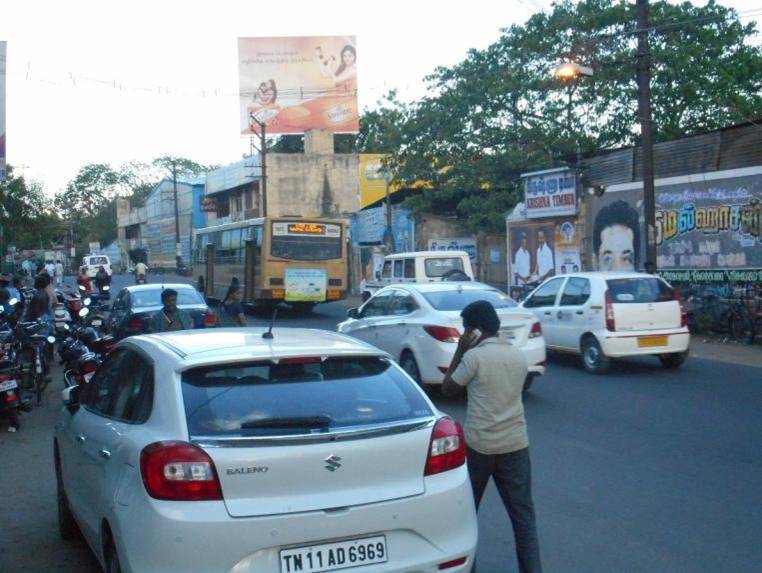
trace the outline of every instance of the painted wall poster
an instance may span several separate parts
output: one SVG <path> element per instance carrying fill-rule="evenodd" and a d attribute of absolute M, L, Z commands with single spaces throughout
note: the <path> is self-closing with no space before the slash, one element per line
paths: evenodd
<path fill-rule="evenodd" d="M 509 271 L 509 283 L 513 286 L 520 286 L 542 280 L 556 273 L 555 226 L 554 222 L 516 222 L 509 225 L 509 255 L 508 259 Z"/>
<path fill-rule="evenodd" d="M 576 220 L 570 219 L 561 221 L 555 225 L 555 235 L 554 239 L 555 257 L 555 269 L 556 275 L 560 275 L 582 271 L 579 242 Z"/>

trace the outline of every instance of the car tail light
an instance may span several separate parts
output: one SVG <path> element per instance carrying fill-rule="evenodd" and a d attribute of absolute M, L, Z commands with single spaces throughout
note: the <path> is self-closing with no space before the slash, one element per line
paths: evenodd
<path fill-rule="evenodd" d="M 540 337 L 542 336 L 542 330 L 540 322 L 534 322 L 532 325 L 529 336 L 530 339 Z"/>
<path fill-rule="evenodd" d="M 429 451 L 424 474 L 426 477 L 454 469 L 463 465 L 466 459 L 466 446 L 462 427 L 459 423 L 448 417 L 443 417 L 435 424 L 431 437 Z"/>
<path fill-rule="evenodd" d="M 14 392 L 10 390 L 6 392 L 5 403 L 10 403 L 16 401 L 16 397 Z"/>
<path fill-rule="evenodd" d="M 681 321 L 681 327 L 688 327 L 688 313 L 687 308 L 684 302 L 680 297 L 679 293 L 675 292 L 675 300 L 677 300 L 679 304 L 680 309 Z"/>
<path fill-rule="evenodd" d="M 144 324 L 142 319 L 138 318 L 131 318 L 127 323 L 127 328 L 134 330 L 141 330 L 144 328 Z"/>
<path fill-rule="evenodd" d="M 606 290 L 605 295 L 605 311 L 606 329 L 609 331 L 616 331 L 616 327 L 614 315 L 613 303 L 611 294 L 609 290 Z"/>
<path fill-rule="evenodd" d="M 205 451 L 191 443 L 170 441 L 150 444 L 142 450 L 140 458 L 141 473 L 144 485 L 148 494 L 155 499 L 182 501 L 222 500 L 221 487 L 213 461 Z"/>
<path fill-rule="evenodd" d="M 436 326 L 430 325 L 428 326 L 424 326 L 424 331 L 437 340 L 443 342 L 457 342 L 460 337 L 460 333 L 456 328 L 450 327 Z"/>
<path fill-rule="evenodd" d="M 10 379 L 10 376 L 8 375 L 0 375 L 0 382 L 6 381 Z"/>
<path fill-rule="evenodd" d="M 439 564 L 438 567 L 439 570 L 444 570 L 455 567 L 465 564 L 467 557 L 464 556 L 460 558 Z"/>
<path fill-rule="evenodd" d="M 208 327 L 212 327 L 216 325 L 216 318 L 214 314 L 212 313 L 205 313 L 203 316 L 203 324 Z"/>
<path fill-rule="evenodd" d="M 341 290 L 337 289 L 328 289 L 327 292 L 327 299 L 332 299 L 332 300 L 341 298 Z"/>

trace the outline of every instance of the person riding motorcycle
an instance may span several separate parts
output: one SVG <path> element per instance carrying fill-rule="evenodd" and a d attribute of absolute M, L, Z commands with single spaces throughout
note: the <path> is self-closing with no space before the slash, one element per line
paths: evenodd
<path fill-rule="evenodd" d="M 88 294 L 92 293 L 92 288 L 89 276 L 87 271 L 87 267 L 84 266 L 80 268 L 80 272 L 77 279 L 77 285 L 84 287 L 84 291 Z"/>
<path fill-rule="evenodd" d="M 141 261 L 136 264 L 135 268 L 136 280 L 136 284 L 146 283 L 146 279 L 148 268 L 144 262 Z"/>
<path fill-rule="evenodd" d="M 109 298 L 109 292 L 107 288 L 105 291 L 103 287 L 110 286 L 111 282 L 111 277 L 106 270 L 104 266 L 100 266 L 95 276 L 94 281 L 97 288 L 101 297 L 107 299 Z"/>

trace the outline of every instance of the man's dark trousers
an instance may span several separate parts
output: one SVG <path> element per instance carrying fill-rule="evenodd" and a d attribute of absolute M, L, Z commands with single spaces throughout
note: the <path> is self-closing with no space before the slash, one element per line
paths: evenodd
<path fill-rule="evenodd" d="M 508 512 L 513 528 L 520 573 L 542 573 L 535 515 L 531 492 L 531 473 L 529 452 L 528 448 L 505 454 L 487 455 L 467 448 L 467 463 L 476 505 L 478 507 L 490 477 L 494 478 L 499 493 Z"/>

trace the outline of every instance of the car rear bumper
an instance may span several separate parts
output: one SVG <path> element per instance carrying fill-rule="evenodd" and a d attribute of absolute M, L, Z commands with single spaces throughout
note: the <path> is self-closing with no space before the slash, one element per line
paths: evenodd
<path fill-rule="evenodd" d="M 648 355 L 685 352 L 689 348 L 690 336 L 687 328 L 659 331 L 637 331 L 622 333 L 616 333 L 604 331 L 597 336 L 605 355 L 613 358 L 629 356 Z M 662 338 L 666 339 L 664 344 L 660 343 Z"/>
<path fill-rule="evenodd" d="M 230 518 L 222 502 L 172 502 L 152 500 L 141 490 L 130 496 L 118 495 L 134 500 L 128 506 L 116 505 L 113 525 L 123 571 L 127 572 L 156 573 L 188 572 L 281 573 L 279 553 L 282 548 L 305 546 L 345 539 L 385 535 L 390 560 L 386 563 L 361 567 L 366 573 L 438 572 L 439 564 L 467 556 L 465 565 L 446 569 L 449 573 L 470 571 L 475 552 L 477 539 L 477 520 L 466 465 L 455 470 L 426 478 L 426 494 L 410 498 L 349 508 L 253 518 Z"/>

